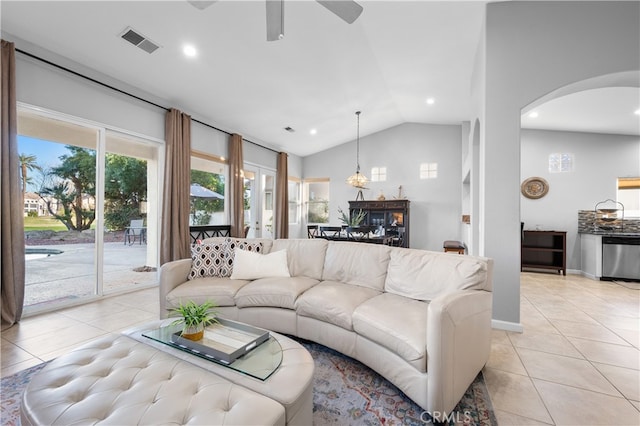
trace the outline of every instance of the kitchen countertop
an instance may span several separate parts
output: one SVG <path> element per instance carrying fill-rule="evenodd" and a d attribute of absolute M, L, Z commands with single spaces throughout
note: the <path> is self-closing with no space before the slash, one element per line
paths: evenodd
<path fill-rule="evenodd" d="M 603 236 L 611 236 L 632 237 L 640 237 L 640 233 L 638 232 L 626 232 L 604 231 L 580 231 L 577 233 L 582 234 L 600 235 Z"/>

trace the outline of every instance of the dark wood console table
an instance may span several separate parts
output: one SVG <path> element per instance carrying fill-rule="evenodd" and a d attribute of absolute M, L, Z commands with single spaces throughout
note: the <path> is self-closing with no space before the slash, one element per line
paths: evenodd
<path fill-rule="evenodd" d="M 521 270 L 526 269 L 539 269 L 556 270 L 566 276 L 566 231 L 530 231 L 524 230 L 521 243 Z"/>

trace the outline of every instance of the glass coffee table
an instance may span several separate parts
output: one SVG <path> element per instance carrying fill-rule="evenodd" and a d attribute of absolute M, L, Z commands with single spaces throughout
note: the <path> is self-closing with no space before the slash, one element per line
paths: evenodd
<path fill-rule="evenodd" d="M 202 346 L 215 346 L 214 342 L 207 343 L 206 339 L 199 341 L 197 346 L 188 347 L 177 342 L 174 336 L 182 330 L 182 325 L 175 325 L 170 324 L 160 326 L 160 327 L 142 331 L 142 336 L 214 363 L 218 364 L 263 381 L 270 377 L 278 368 L 282 364 L 283 354 L 282 349 L 278 340 L 271 336 L 265 341 L 231 362 L 228 362 L 223 359 L 211 356 L 206 350 L 202 350 Z"/>

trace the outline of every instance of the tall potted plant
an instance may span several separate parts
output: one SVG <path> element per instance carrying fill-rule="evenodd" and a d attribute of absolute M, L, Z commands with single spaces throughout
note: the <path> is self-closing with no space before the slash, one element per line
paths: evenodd
<path fill-rule="evenodd" d="M 204 335 L 204 328 L 209 325 L 218 322 L 215 309 L 216 305 L 212 302 L 208 301 L 199 305 L 192 301 L 188 301 L 186 304 L 181 304 L 176 308 L 171 311 L 170 316 L 177 316 L 178 318 L 171 325 L 183 324 L 183 328 L 180 336 L 195 341 L 202 339 Z"/>

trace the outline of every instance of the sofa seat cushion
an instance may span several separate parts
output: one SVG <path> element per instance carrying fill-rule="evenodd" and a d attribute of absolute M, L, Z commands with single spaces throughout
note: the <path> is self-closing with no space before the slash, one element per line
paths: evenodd
<path fill-rule="evenodd" d="M 198 304 L 202 304 L 206 301 L 211 301 L 217 306 L 235 306 L 235 294 L 244 286 L 251 282 L 247 280 L 232 280 L 227 277 L 204 277 L 188 281 L 169 292 L 166 297 L 167 303 L 167 308 L 172 309 L 177 307 L 182 303 L 192 301 Z"/>
<path fill-rule="evenodd" d="M 315 279 L 306 277 L 276 277 L 272 278 L 265 278 L 254 280 L 247 285 L 242 287 L 235 296 L 235 303 L 238 308 L 255 307 L 277 307 L 289 309 L 294 309 L 296 300 L 301 294 L 316 285 L 319 281 Z"/>
<path fill-rule="evenodd" d="M 344 283 L 329 281 L 324 281 L 307 291 L 301 296 L 297 300 L 295 308 L 298 315 L 309 317 L 339 326 L 353 332 L 352 314 L 359 305 L 368 300 L 381 294 L 379 291 L 369 288 L 344 284 Z"/>
<path fill-rule="evenodd" d="M 426 353 L 427 317 L 428 303 L 411 299 L 388 293 L 384 293 L 360 304 L 353 313 L 353 329 L 360 335 L 387 348 L 412 364 L 423 366 L 420 371 L 425 373 L 426 365 Z"/>

